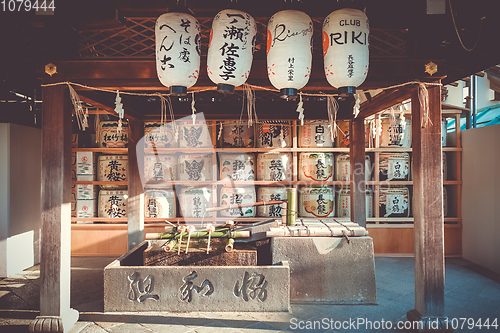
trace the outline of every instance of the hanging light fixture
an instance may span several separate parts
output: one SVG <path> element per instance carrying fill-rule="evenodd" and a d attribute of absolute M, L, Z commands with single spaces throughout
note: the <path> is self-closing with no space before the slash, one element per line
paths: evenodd
<path fill-rule="evenodd" d="M 350 8 L 344 8 L 333 12 L 325 18 L 323 25 L 323 49 L 325 74 L 328 81 L 331 85 L 338 89 L 341 94 L 354 94 L 357 87 L 361 85 L 365 80 L 368 72 L 369 62 L 369 50 L 368 46 L 369 30 L 369 20 L 363 11 Z"/>
<path fill-rule="evenodd" d="M 234 92 L 235 86 L 239 86 L 246 82 L 249 75 L 252 63 L 257 28 L 253 17 L 242 11 L 235 9 L 225 9 L 218 13 L 213 20 L 207 57 L 207 72 L 210 79 L 217 84 L 217 90 L 224 92 Z M 237 5 L 231 2 L 232 7 Z"/>
<path fill-rule="evenodd" d="M 268 76 L 273 86 L 280 90 L 281 96 L 285 98 L 296 95 L 298 90 L 302 88 L 308 83 L 310 76 L 312 64 L 312 50 L 313 24 L 311 18 L 305 13 L 301 11 L 290 9 L 286 9 L 278 12 L 271 17 L 268 23 L 267 40 L 267 62 Z"/>
<path fill-rule="evenodd" d="M 170 88 L 170 94 L 175 95 L 182 95 L 187 93 L 187 88 L 192 87 L 196 82 L 199 76 L 201 47 L 201 42 L 200 27 L 199 23 L 192 13 L 185 5 L 185 1 L 181 6 L 177 0 L 177 5 L 169 8 L 169 12 L 162 15 L 157 19 L 155 27 L 156 61 L 157 74 L 159 79 L 162 84 Z"/>

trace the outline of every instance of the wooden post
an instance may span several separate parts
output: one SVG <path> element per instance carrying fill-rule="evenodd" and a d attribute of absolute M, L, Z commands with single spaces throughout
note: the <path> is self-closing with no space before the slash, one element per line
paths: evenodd
<path fill-rule="evenodd" d="M 129 127 L 128 160 L 129 171 L 128 169 L 128 200 L 127 205 L 128 227 L 128 250 L 129 250 L 140 244 L 144 239 L 144 193 L 141 181 L 139 165 L 143 166 L 144 146 L 138 148 L 138 143 L 143 136 L 144 130 L 144 122 L 137 120 L 129 120 Z M 138 151 L 140 149 L 143 151 Z"/>
<path fill-rule="evenodd" d="M 351 203 L 351 221 L 358 223 L 361 227 L 366 227 L 366 196 L 365 173 L 365 137 L 364 118 L 355 118 L 350 121 L 350 135 L 351 139 L 350 144 L 350 159 L 351 189 L 350 193 Z"/>
<path fill-rule="evenodd" d="M 68 88 L 62 85 L 50 87 L 43 87 L 42 145 L 42 177 L 41 186 L 42 208 L 40 282 L 40 315 L 31 322 L 29 328 L 31 332 L 67 332 L 76 322 L 79 316 L 78 312 L 70 308 L 70 268 L 71 220 L 71 131 L 71 106 Z"/>
<path fill-rule="evenodd" d="M 424 326 L 423 332 L 447 331 L 444 321 L 444 228 L 443 203 L 442 155 L 441 134 L 441 86 L 428 86 L 429 111 L 426 115 L 424 105 L 420 104 L 419 96 L 423 93 L 418 87 L 412 92 L 412 135 L 413 167 L 413 204 L 415 256 L 415 309 L 408 312 L 406 317 L 410 320 L 421 320 Z M 428 115 L 430 121 L 423 127 L 425 120 Z"/>

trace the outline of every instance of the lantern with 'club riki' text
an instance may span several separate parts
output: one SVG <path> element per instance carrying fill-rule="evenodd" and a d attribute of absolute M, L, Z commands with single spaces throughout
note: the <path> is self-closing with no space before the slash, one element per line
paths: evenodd
<path fill-rule="evenodd" d="M 313 25 L 312 21 L 306 13 L 295 10 L 283 10 L 273 15 L 268 22 L 267 41 L 267 62 L 268 76 L 273 86 L 280 90 L 282 97 L 292 96 L 297 94 L 297 90 L 302 88 L 308 83 L 310 76 L 312 64 L 312 47 Z"/>
<path fill-rule="evenodd" d="M 218 13 L 213 20 L 207 57 L 207 72 L 210 79 L 217 84 L 217 90 L 224 92 L 234 92 L 234 87 L 239 86 L 246 82 L 250 73 L 252 63 L 256 32 L 256 24 L 252 16 L 239 10 L 231 9 L 225 9 Z"/>
<path fill-rule="evenodd" d="M 179 95 L 186 94 L 187 88 L 191 87 L 196 83 L 199 76 L 201 47 L 200 25 L 196 18 L 189 13 L 189 9 L 177 6 L 169 12 L 158 17 L 155 28 L 156 60 L 157 75 L 161 83 L 170 88 L 170 93 L 174 95 Z"/>
<path fill-rule="evenodd" d="M 349 8 L 344 8 L 333 12 L 325 18 L 323 25 L 323 49 L 325 74 L 328 82 L 342 93 L 355 93 L 355 88 L 362 84 L 365 80 L 368 72 L 369 62 L 369 48 L 368 44 L 369 32 L 369 20 L 363 11 Z"/>

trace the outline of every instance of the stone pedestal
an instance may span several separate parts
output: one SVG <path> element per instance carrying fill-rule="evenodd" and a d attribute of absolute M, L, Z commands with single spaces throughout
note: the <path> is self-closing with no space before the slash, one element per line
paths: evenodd
<path fill-rule="evenodd" d="M 373 242 L 371 237 L 351 237 L 349 244 L 345 238 L 337 237 L 273 237 L 271 245 L 271 252 L 273 263 L 288 261 L 290 268 L 290 285 L 291 291 L 290 298 L 293 303 L 313 303 L 318 302 L 328 304 L 371 304 L 376 302 L 376 292 Z"/>
<path fill-rule="evenodd" d="M 290 277 L 290 271 L 287 263 L 283 262 L 270 266 L 142 266 L 142 259 L 148 244 L 144 242 L 137 247 L 118 259 L 109 264 L 104 271 L 104 312 L 115 312 L 154 311 L 158 312 L 173 311 L 250 311 L 255 312 L 268 311 L 289 312 L 290 297 L 290 286 L 288 282 Z"/>

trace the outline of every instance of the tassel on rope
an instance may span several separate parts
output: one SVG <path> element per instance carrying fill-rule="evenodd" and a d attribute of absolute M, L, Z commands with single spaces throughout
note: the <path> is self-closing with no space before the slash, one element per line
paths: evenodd
<path fill-rule="evenodd" d="M 360 103 L 361 101 L 360 97 L 360 93 L 358 92 L 356 92 L 355 97 L 355 103 L 353 107 L 353 112 L 354 118 L 356 118 L 360 111 Z"/>
<path fill-rule="evenodd" d="M 295 110 L 299 113 L 298 118 L 301 122 L 301 125 L 304 125 L 304 117 L 303 110 L 304 112 L 303 103 L 302 92 L 300 92 L 299 97 L 299 102 L 297 106 L 297 110 Z"/>
<path fill-rule="evenodd" d="M 86 114 L 84 113 L 82 105 L 82 101 L 80 100 L 79 96 L 73 88 L 69 83 L 67 83 L 70 94 L 70 96 L 76 115 L 76 117 L 78 121 L 79 128 L 83 131 L 88 127 L 88 113 Z"/>
<path fill-rule="evenodd" d="M 95 142 L 97 143 L 99 142 L 100 134 L 100 117 L 98 113 L 95 117 L 95 123 L 94 128 L 95 128 L 97 132 L 96 133 L 96 137 Z"/>
<path fill-rule="evenodd" d="M 395 126 L 396 125 L 396 121 L 394 109 L 391 106 L 390 110 L 390 114 L 389 118 L 390 124 L 391 126 Z"/>
<path fill-rule="evenodd" d="M 161 120 L 160 135 L 164 136 L 164 125 L 166 124 L 167 120 L 167 110 L 168 108 L 171 123 L 172 127 L 172 129 L 174 132 L 174 141 L 178 141 L 178 128 L 175 122 L 175 118 L 172 105 L 171 102 L 170 96 L 168 96 L 164 97 L 164 96 L 158 93 L 157 95 L 160 99 L 161 103 Z"/>
<path fill-rule="evenodd" d="M 406 127 L 405 110 L 404 106 L 402 105 L 400 105 L 400 123 L 403 129 L 407 128 Z"/>
<path fill-rule="evenodd" d="M 424 128 L 430 123 L 430 125 L 434 125 L 433 124 L 430 118 L 429 111 L 430 113 L 429 106 L 429 102 L 428 91 L 424 83 L 419 83 L 418 98 L 419 98 L 420 108 L 422 111 L 421 127 Z"/>
<path fill-rule="evenodd" d="M 193 90 L 192 95 L 192 100 L 191 104 L 192 114 L 191 116 L 192 120 L 192 124 L 195 125 L 196 120 L 196 116 L 195 99 L 195 94 Z"/>
<path fill-rule="evenodd" d="M 330 124 L 332 127 L 331 136 L 332 142 L 337 136 L 337 126 L 336 122 L 337 112 L 339 108 L 339 106 L 337 100 L 332 96 L 327 96 L 327 110 Z"/>
<path fill-rule="evenodd" d="M 218 136 L 217 140 L 220 140 L 222 133 L 223 127 L 223 123 L 221 120 L 219 127 Z"/>
<path fill-rule="evenodd" d="M 240 122 L 242 121 L 242 117 L 245 105 L 246 105 L 248 118 L 248 127 L 252 126 L 254 122 L 252 117 L 255 117 L 255 122 L 259 121 L 258 120 L 257 115 L 255 109 L 255 95 L 251 87 L 251 86 L 244 82 L 243 87 L 243 101 L 242 110 L 240 116 Z"/>

